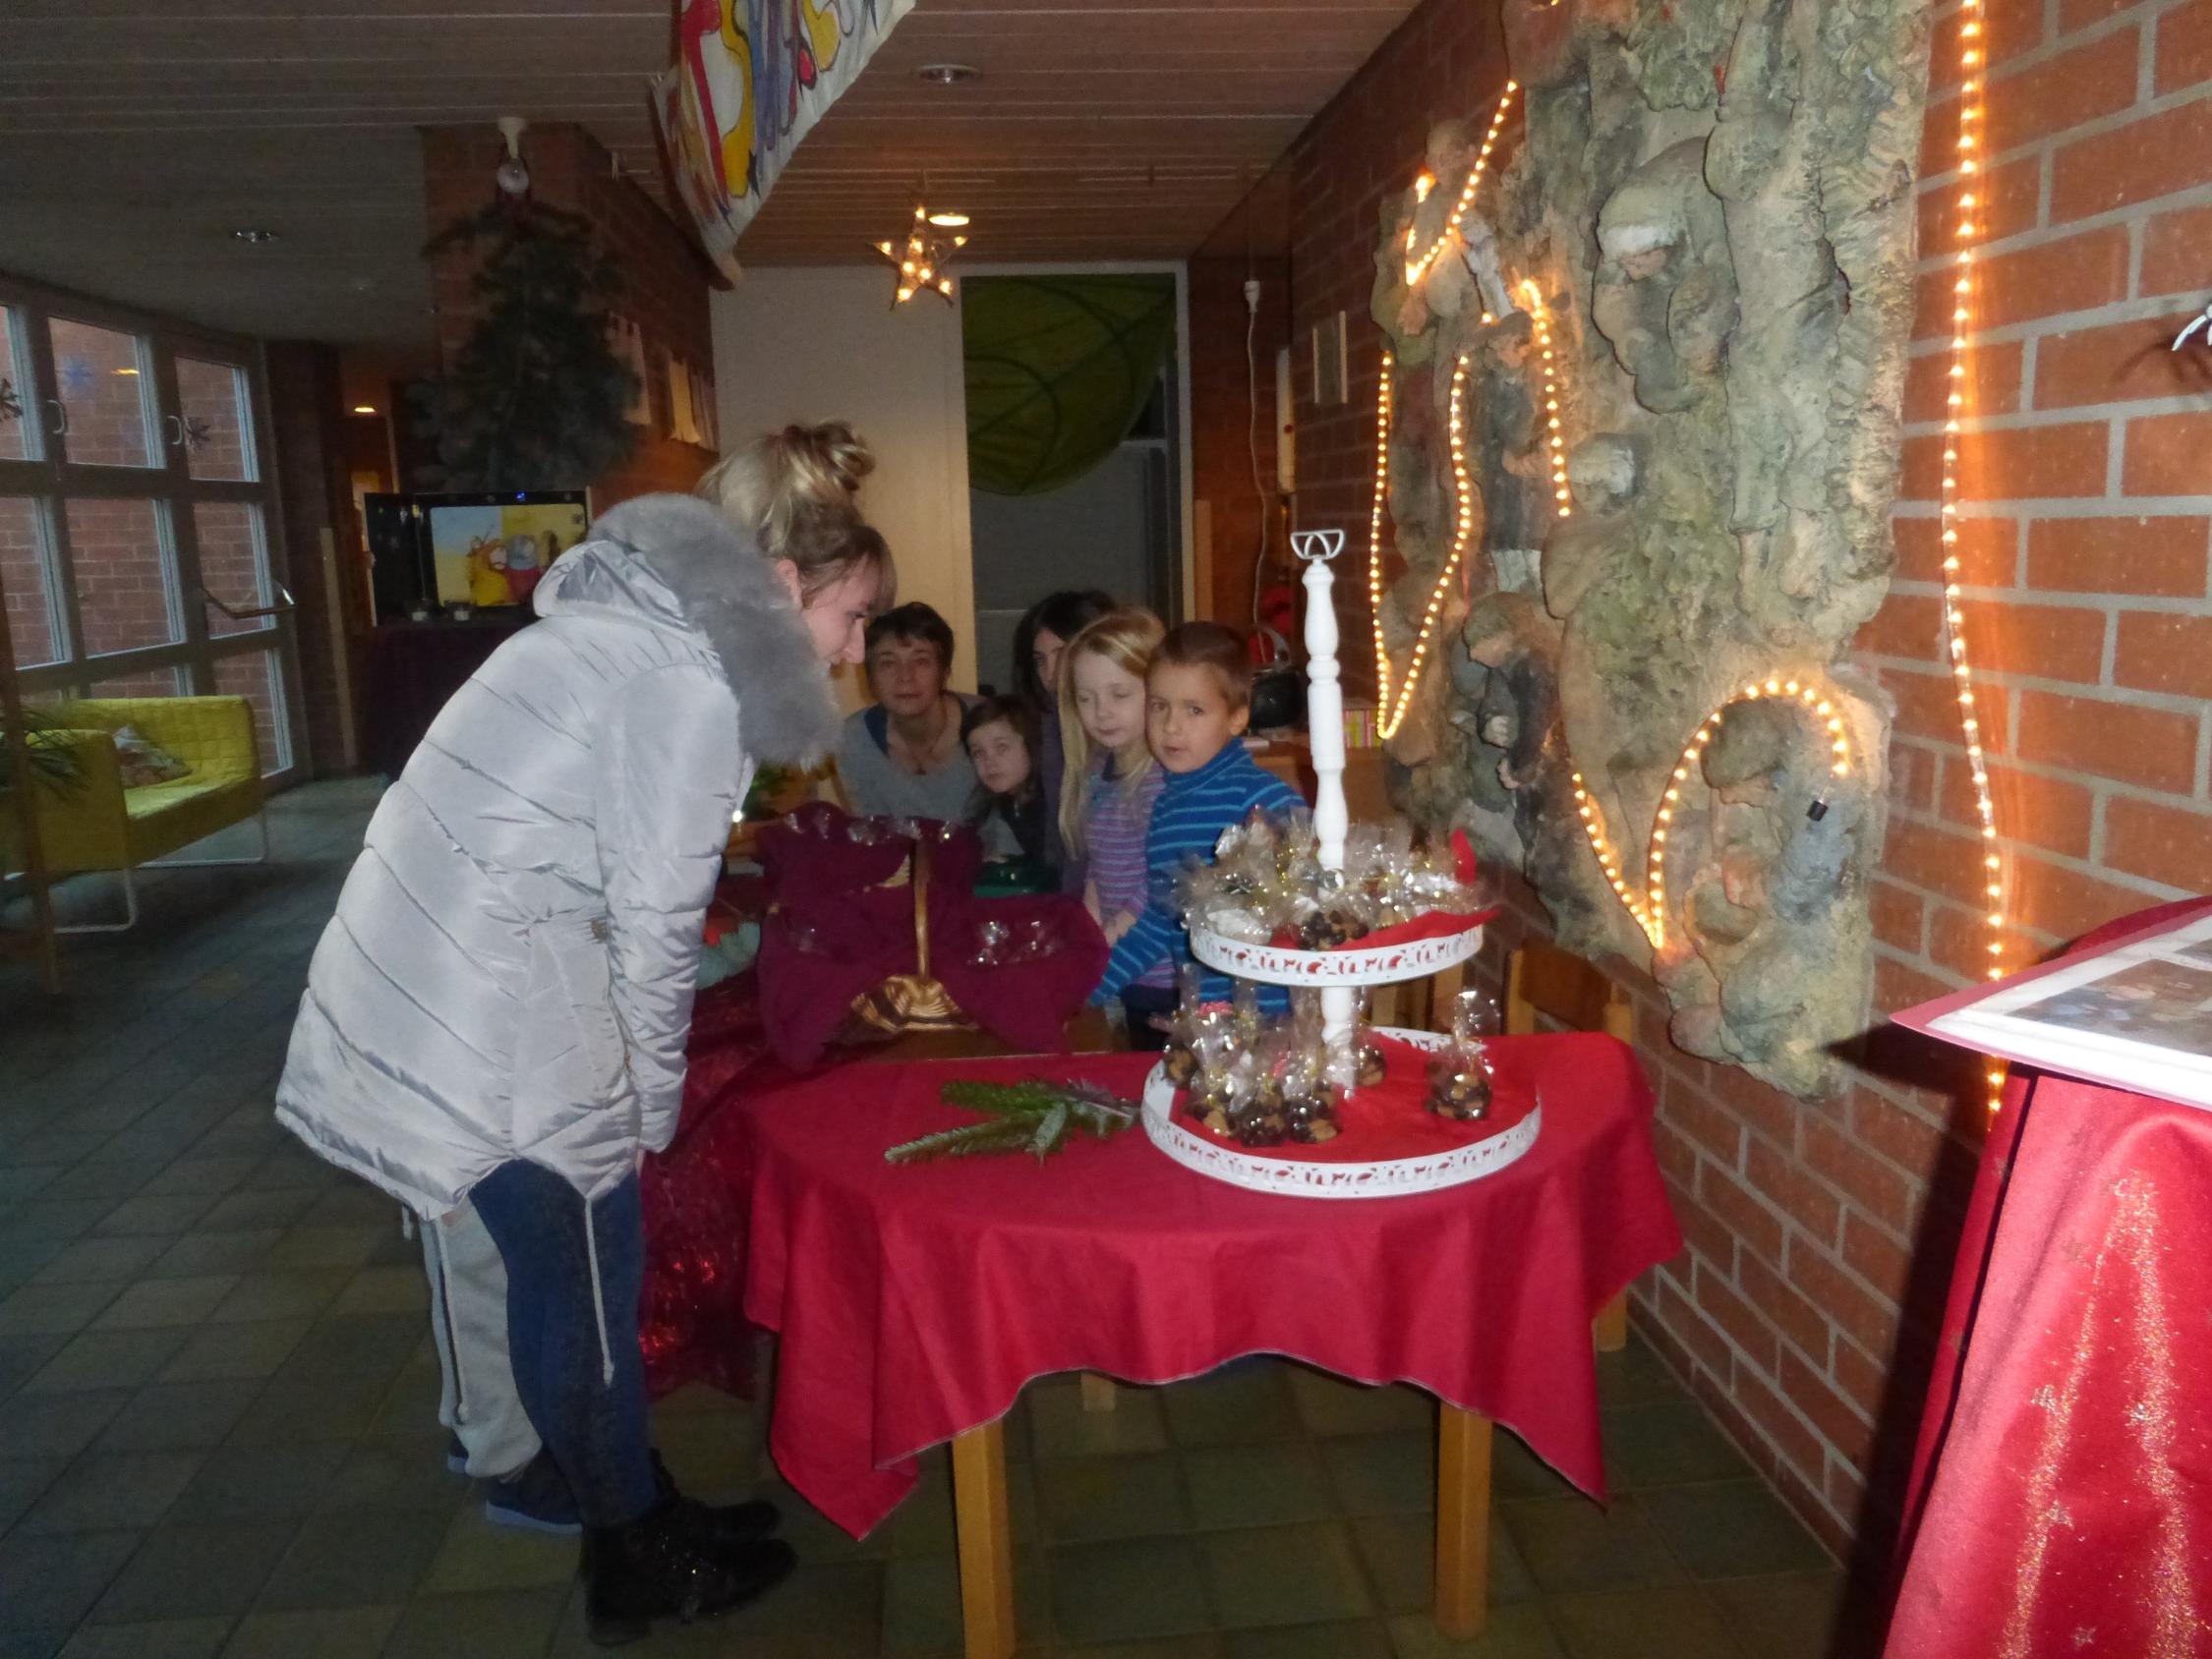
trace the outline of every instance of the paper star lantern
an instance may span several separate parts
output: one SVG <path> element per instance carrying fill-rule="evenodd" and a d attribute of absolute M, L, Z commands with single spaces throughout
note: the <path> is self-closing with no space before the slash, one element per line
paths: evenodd
<path fill-rule="evenodd" d="M 965 215 L 949 213 L 932 214 L 925 205 L 917 204 L 902 248 L 889 239 L 874 244 L 875 250 L 898 269 L 893 305 L 895 309 L 922 292 L 932 292 L 950 304 L 955 282 L 944 274 L 944 267 L 968 239 L 963 233 L 945 238 L 937 235 L 937 226 L 967 223 Z"/>

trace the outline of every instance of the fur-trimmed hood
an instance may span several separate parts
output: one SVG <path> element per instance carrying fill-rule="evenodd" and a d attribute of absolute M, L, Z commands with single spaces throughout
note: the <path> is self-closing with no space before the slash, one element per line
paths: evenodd
<path fill-rule="evenodd" d="M 708 504 L 694 497 L 663 492 L 622 501 L 598 520 L 591 540 L 560 557 L 533 593 L 534 607 L 542 616 L 593 614 L 689 633 L 704 643 L 718 662 L 739 704 L 743 747 L 757 762 L 809 765 L 834 746 L 841 726 L 825 667 L 817 656 L 799 610 L 752 541 Z"/>

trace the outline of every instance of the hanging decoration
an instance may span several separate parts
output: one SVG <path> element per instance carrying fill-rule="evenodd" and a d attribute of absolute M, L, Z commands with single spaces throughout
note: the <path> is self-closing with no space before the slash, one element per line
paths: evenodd
<path fill-rule="evenodd" d="M 944 213 L 933 215 L 925 204 L 917 204 L 902 247 L 888 239 L 872 244 L 873 249 L 898 268 L 892 307 L 902 305 L 921 292 L 931 292 L 950 304 L 954 291 L 954 279 L 943 274 L 945 266 L 969 239 L 961 233 L 944 239 L 935 234 L 940 224 L 966 224 L 966 215 Z"/>
<path fill-rule="evenodd" d="M 1040 1162 L 1064 1147 L 1071 1133 L 1082 1129 L 1104 1140 L 1134 1123 L 1138 1107 L 1096 1084 L 1032 1080 L 1010 1084 L 957 1080 L 944 1083 L 940 1096 L 944 1104 L 982 1115 L 979 1120 L 925 1135 L 887 1149 L 884 1159 L 894 1164 L 1026 1151 Z"/>
<path fill-rule="evenodd" d="M 737 274 L 736 242 L 762 206 L 797 144 L 852 83 L 897 24 L 913 8 L 909 0 L 675 0 L 678 62 L 653 84 L 652 102 L 674 181 L 710 257 L 732 280 Z"/>
<path fill-rule="evenodd" d="M 1408 225 L 1405 242 L 1406 260 L 1405 275 L 1408 286 L 1420 284 L 1441 253 L 1461 237 L 1461 227 L 1476 199 L 1513 97 L 1518 89 L 1518 83 L 1509 80 L 1498 101 L 1491 122 L 1455 203 L 1444 224 L 1426 248 L 1416 255 L 1417 226 Z M 1415 181 L 1417 202 L 1425 202 L 1437 181 L 1425 170 Z"/>

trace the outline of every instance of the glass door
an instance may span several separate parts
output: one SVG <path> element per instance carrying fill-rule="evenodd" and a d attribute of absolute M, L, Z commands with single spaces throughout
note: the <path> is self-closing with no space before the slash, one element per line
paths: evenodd
<path fill-rule="evenodd" d="M 266 402 L 258 352 L 250 341 L 207 335 L 76 298 L 0 280 L 0 579 L 26 695 L 38 702 L 108 696 L 241 695 L 255 710 L 261 767 L 273 781 L 289 780 L 304 761 L 297 654 L 273 486 L 265 461 Z"/>

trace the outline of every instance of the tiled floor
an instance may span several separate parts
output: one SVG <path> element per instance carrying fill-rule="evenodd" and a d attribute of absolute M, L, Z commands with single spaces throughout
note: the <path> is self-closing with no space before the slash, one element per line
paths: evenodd
<path fill-rule="evenodd" d="M 572 1582 L 574 1544 L 491 1528 L 443 1462 L 421 1272 L 389 1203 L 299 1151 L 270 1121 L 268 1100 L 309 952 L 374 799 L 371 787 L 350 782 L 293 791 L 275 808 L 275 865 L 154 877 L 135 935 L 70 946 L 70 993 L 58 1006 L 35 996 L 22 968 L 0 964 L 0 1659 L 328 1659 L 587 1654 Z M 1009 1433 L 1025 1651 L 1074 1659 L 1826 1659 L 1842 1575 L 1641 1344 L 1600 1364 L 1614 1502 L 1604 1511 L 1570 1492 L 1507 1436 L 1497 1442 L 1490 1630 L 1474 1644 L 1444 1642 L 1429 1620 L 1432 1405 L 1410 1390 L 1367 1391 L 1268 1360 L 1168 1390 L 1125 1391 L 1113 1414 L 1084 1415 L 1072 1379 L 1032 1386 Z M 854 1544 L 772 1480 L 804 1565 L 791 1582 L 729 1622 L 656 1638 L 635 1652 L 828 1659 L 957 1654 L 959 1630 L 948 1468 L 938 1454 L 922 1489 L 874 1539 Z M 662 1403 L 657 1432 L 678 1478 L 705 1495 L 735 1493 L 755 1480 L 756 1426 L 745 1406 L 700 1392 Z M 75 884 L 71 905 L 99 905 L 112 895 L 98 882 Z"/>

